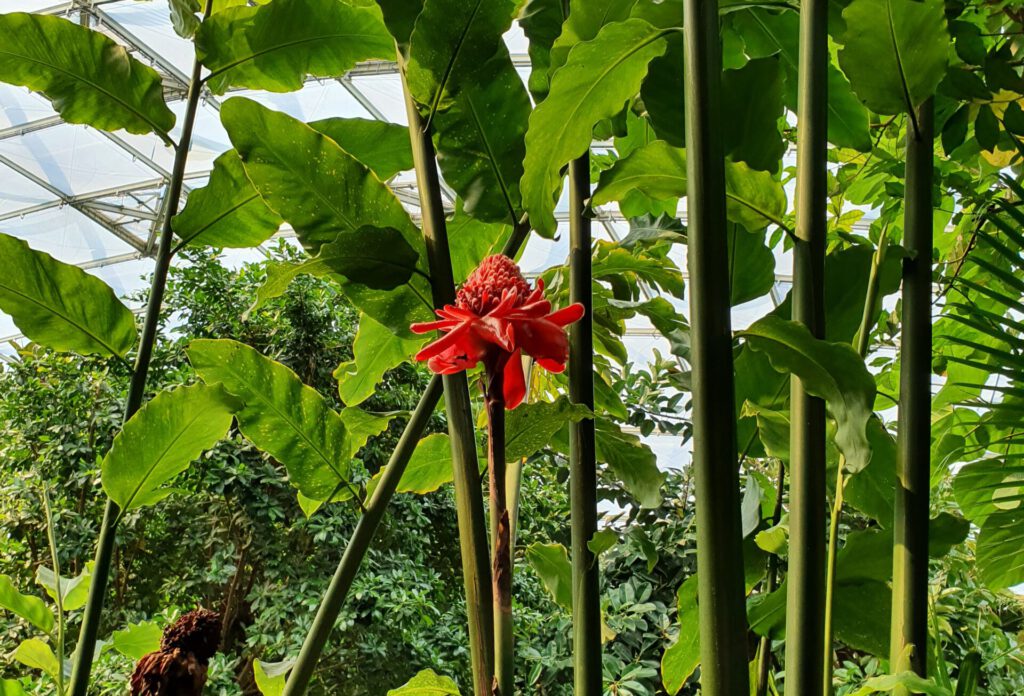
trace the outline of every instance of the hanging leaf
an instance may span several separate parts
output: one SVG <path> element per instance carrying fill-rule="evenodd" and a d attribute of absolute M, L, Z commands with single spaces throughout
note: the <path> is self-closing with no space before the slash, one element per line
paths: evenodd
<path fill-rule="evenodd" d="M 51 632 L 55 624 L 54 616 L 42 599 L 35 596 L 20 593 L 8 576 L 0 574 L 0 607 L 10 611 L 46 633 Z"/>
<path fill-rule="evenodd" d="M 786 195 L 782 183 L 767 172 L 753 170 L 746 163 L 727 161 L 725 167 L 726 189 L 726 211 L 728 219 L 742 225 L 752 232 L 756 232 L 771 224 L 786 227 L 783 220 L 787 207 Z"/>
<path fill-rule="evenodd" d="M 596 426 L 596 449 L 597 459 L 606 463 L 628 492 L 635 498 L 642 507 L 654 508 L 659 506 L 662 501 L 660 489 L 667 475 L 658 469 L 656 457 L 652 450 L 635 435 L 622 432 L 617 425 L 605 419 L 598 419 Z"/>
<path fill-rule="evenodd" d="M 867 435 L 867 425 L 871 417 L 875 394 L 875 383 L 863 360 L 849 344 L 828 342 L 814 338 L 803 324 L 769 316 L 757 321 L 746 330 L 738 333 L 756 350 L 765 352 L 776 370 L 783 373 L 791 373 L 800 377 L 808 393 L 824 399 L 838 423 L 836 443 L 844 454 L 848 470 L 855 473 L 866 467 L 871 459 L 871 450 Z"/>
<path fill-rule="evenodd" d="M 184 470 L 206 450 L 210 448 L 226 435 L 234 413 L 244 405 L 221 387 L 197 384 L 162 392 L 144 406 L 125 423 L 102 463 L 102 485 L 108 496 L 124 511 L 153 504 L 167 496 L 172 491 L 160 487 Z"/>
<path fill-rule="evenodd" d="M 413 170 L 413 162 L 408 130 L 405 126 L 378 120 L 355 118 L 329 118 L 308 123 L 310 127 L 332 139 L 345 151 L 376 174 L 379 179 L 385 181 L 402 171 Z"/>
<path fill-rule="evenodd" d="M 512 462 L 531 456 L 549 444 L 556 433 L 570 422 L 578 422 L 589 415 L 589 410 L 582 405 L 570 403 L 567 397 L 562 397 L 553 402 L 537 402 L 525 403 L 507 413 L 505 446 L 506 460 Z"/>
<path fill-rule="evenodd" d="M 285 686 L 288 673 L 294 665 L 295 660 L 287 660 L 273 663 L 265 662 L 257 659 L 253 661 L 254 679 L 258 688 L 263 696 L 281 696 Z"/>
<path fill-rule="evenodd" d="M 432 120 L 433 113 L 449 105 L 449 100 L 467 85 L 484 84 L 488 75 L 479 71 L 495 54 L 502 42 L 502 36 L 510 27 L 516 5 L 509 0 L 425 0 L 410 39 L 406 77 L 411 94 L 428 112 L 427 121 Z"/>
<path fill-rule="evenodd" d="M 678 638 L 664 652 L 661 663 L 661 672 L 664 688 L 670 694 L 676 694 L 694 672 L 700 663 L 699 614 L 697 605 L 698 591 L 698 575 L 692 574 L 679 588 L 677 594 L 677 607 L 679 630 Z"/>
<path fill-rule="evenodd" d="M 419 672 L 406 684 L 396 689 L 387 691 L 388 696 L 460 696 L 457 685 L 450 678 L 438 675 L 431 670 L 427 669 Z"/>
<path fill-rule="evenodd" d="M 404 472 L 396 490 L 400 492 L 410 492 L 420 494 L 425 494 L 436 490 L 453 479 L 453 471 L 450 439 L 446 433 L 434 433 L 420 440 Z"/>
<path fill-rule="evenodd" d="M 434 138 L 438 165 L 445 180 L 462 198 L 465 213 L 485 221 L 501 221 L 514 225 L 521 217 L 521 198 L 518 185 L 523 174 L 524 140 L 531 107 L 529 97 L 506 49 L 502 46 L 488 62 L 475 68 L 480 77 L 480 84 L 467 85 L 453 98 L 449 106 L 435 115 L 433 125 Z"/>
<path fill-rule="evenodd" d="M 89 561 L 78 575 L 72 578 L 60 577 L 60 591 L 62 607 L 65 612 L 74 611 L 85 605 L 91 587 L 93 562 Z M 35 579 L 37 583 L 45 589 L 50 598 L 56 601 L 58 585 L 56 575 L 50 568 L 41 565 L 37 567 Z"/>
<path fill-rule="evenodd" d="M 392 60 L 394 56 L 394 42 L 384 26 L 379 9 L 367 5 L 359 6 L 335 0 L 273 0 L 263 5 L 234 7 L 216 14 L 201 24 L 195 39 L 198 58 L 210 71 L 205 83 L 213 94 L 224 94 L 230 86 L 278 92 L 290 92 L 301 88 L 307 75 L 317 77 L 341 77 L 360 61 L 374 59 Z"/>
<path fill-rule="evenodd" d="M 361 284 L 373 289 L 390 290 L 407 283 L 417 271 L 418 253 L 398 230 L 392 227 L 377 227 L 365 225 L 353 231 L 342 230 L 334 240 L 322 246 L 315 260 L 352 282 Z"/>
<path fill-rule="evenodd" d="M 318 256 L 302 261 L 283 261 L 269 262 L 266 267 L 266 277 L 263 283 L 257 290 L 254 302 L 242 315 L 243 320 L 247 320 L 252 313 L 264 306 L 271 300 L 285 294 L 293 280 L 302 275 L 308 275 L 319 278 L 331 277 L 334 273 Z"/>
<path fill-rule="evenodd" d="M 45 253 L 31 249 L 25 241 L 0 233 L 0 256 L 3 260 L 4 271 L 0 278 L 0 309 L 11 316 L 16 326 L 31 340 L 53 350 L 124 357 L 135 343 L 137 334 L 134 316 L 117 298 L 111 288 L 97 278 L 74 266 L 60 262 Z"/>
<path fill-rule="evenodd" d="M 880 114 L 896 114 L 910 112 L 932 95 L 945 74 L 951 41 L 947 30 L 944 0 L 920 0 L 912 2 L 901 0 L 853 0 L 842 13 L 847 27 L 838 61 L 859 98 L 873 111 Z"/>
<path fill-rule="evenodd" d="M 784 117 L 783 92 L 783 75 L 778 57 L 772 56 L 748 61 L 742 68 L 724 71 L 722 79 L 721 92 L 723 97 L 721 111 L 724 121 L 721 128 L 724 138 L 725 153 L 732 161 L 745 163 L 752 169 L 776 173 L 780 170 L 786 147 L 779 129 L 779 121 Z"/>
<path fill-rule="evenodd" d="M 188 245 L 230 248 L 245 248 L 257 246 L 265 241 L 279 229 L 282 219 L 267 206 L 247 177 L 237 152 L 229 150 L 216 159 L 207 185 L 190 193 L 184 209 L 172 219 L 172 228 L 179 238 Z"/>
<path fill-rule="evenodd" d="M 774 13 L 763 8 L 755 7 L 741 10 L 733 14 L 733 23 L 740 30 L 744 40 L 746 53 L 753 59 L 779 55 L 785 74 L 784 104 L 788 110 L 795 112 L 797 108 L 799 25 L 798 15 L 794 12 Z M 844 74 L 830 62 L 827 69 L 828 114 L 827 125 L 828 140 L 838 147 L 850 148 L 867 153 L 872 147 L 867 111 L 857 98 Z"/>
<path fill-rule="evenodd" d="M 530 118 L 526 139 L 525 173 L 521 185 L 524 204 L 536 231 L 551 238 L 556 228 L 553 212 L 557 195 L 561 188 L 562 167 L 587 150 L 591 141 L 593 128 L 600 120 L 613 117 L 621 111 L 626 100 L 636 95 L 651 60 L 665 51 L 664 32 L 638 18 L 605 26 L 592 41 L 579 44 L 570 51 L 566 64 L 554 74 L 549 95 L 534 111 Z"/>
<path fill-rule="evenodd" d="M 518 23 L 529 42 L 528 51 L 531 64 L 531 70 L 528 80 L 528 88 L 537 103 L 543 100 L 548 90 L 551 61 L 550 53 L 552 45 L 561 33 L 564 18 L 564 6 L 562 0 L 525 0 L 520 11 Z"/>
<path fill-rule="evenodd" d="M 171 24 L 176 34 L 184 39 L 192 39 L 200 24 L 200 20 L 196 15 L 202 11 L 199 0 L 169 0 Z"/>
<path fill-rule="evenodd" d="M 333 241 L 343 232 L 352 232 L 364 226 L 397 229 L 423 262 L 423 243 L 420 233 L 392 191 L 334 141 L 297 120 L 246 99 L 232 98 L 222 105 L 221 116 L 248 176 L 265 201 L 290 224 L 309 253 L 317 254 L 322 246 Z M 385 293 L 350 283 L 343 286 L 346 295 L 355 305 L 400 336 L 410 339 L 409 324 L 430 319 L 431 315 L 426 300 L 430 295 L 429 282 L 417 274 L 407 286 Z"/>
<path fill-rule="evenodd" d="M 37 638 L 31 638 L 21 642 L 11 655 L 13 659 L 32 669 L 40 669 L 56 682 L 61 667 L 53 651 L 47 643 Z"/>
<path fill-rule="evenodd" d="M 114 131 L 122 129 L 135 134 L 156 133 L 166 139 L 175 122 L 175 117 L 164 101 L 161 78 L 156 71 L 131 57 L 125 48 L 107 36 L 60 17 L 22 13 L 8 13 L 0 16 L 0 81 L 27 87 L 49 99 L 65 122 L 89 125 L 101 130 Z"/>
<path fill-rule="evenodd" d="M 1024 540 L 1024 513 L 1018 504 L 1005 503 L 1011 509 L 1004 509 L 987 517 L 981 527 L 976 549 L 978 570 L 986 585 L 991 589 L 998 590 L 1014 586 L 1024 582 L 1024 566 L 1021 562 L 1021 545 Z"/>
<path fill-rule="evenodd" d="M 372 396 L 377 385 L 387 371 L 396 367 L 412 357 L 429 337 L 419 336 L 412 340 L 406 340 L 396 335 L 364 313 L 360 318 L 359 325 L 353 344 L 353 360 L 341 363 L 332 374 L 339 384 L 339 394 L 343 402 L 349 406 L 356 406 Z"/>
<path fill-rule="evenodd" d="M 199 339 L 192 342 L 187 351 L 190 362 L 207 384 L 222 383 L 226 389 L 244 402 L 244 407 L 236 413 L 239 430 L 256 446 L 283 464 L 287 470 L 291 483 L 302 493 L 313 500 L 326 500 L 338 486 L 347 483 L 353 452 L 353 445 L 341 417 L 330 408 L 322 396 L 306 385 L 288 368 L 262 355 L 249 346 L 230 340 Z"/>
<path fill-rule="evenodd" d="M 730 269 L 731 304 L 735 306 L 763 296 L 769 293 L 775 285 L 775 255 L 765 242 L 765 232 L 749 232 L 733 222 L 728 225 L 728 249 Z"/>
<path fill-rule="evenodd" d="M 149 653 L 157 651 L 160 647 L 162 632 L 161 628 L 151 620 L 134 624 L 129 624 L 126 629 L 113 631 L 111 644 L 114 649 L 136 662 Z"/>
<path fill-rule="evenodd" d="M 532 543 L 526 550 L 526 559 L 541 580 L 554 602 L 567 611 L 572 611 L 572 572 L 566 548 L 560 544 L 553 544 Z"/>

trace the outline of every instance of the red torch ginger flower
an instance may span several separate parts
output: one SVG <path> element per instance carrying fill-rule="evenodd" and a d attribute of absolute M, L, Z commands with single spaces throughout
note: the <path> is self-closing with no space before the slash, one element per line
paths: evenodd
<path fill-rule="evenodd" d="M 430 370 L 440 374 L 453 374 L 473 367 L 482 361 L 489 374 L 503 373 L 502 389 L 507 409 L 515 408 L 524 398 L 526 389 L 521 357 L 524 352 L 550 372 L 561 373 L 568 357 L 568 342 L 564 328 L 583 317 L 583 305 L 576 303 L 552 313 L 551 303 L 543 296 L 543 283 L 540 279 L 532 291 L 514 261 L 502 255 L 486 257 L 457 293 L 456 303 L 436 311 L 440 321 L 412 324 L 411 331 L 423 334 L 437 329 L 445 334 L 415 355 L 417 360 L 427 360 Z"/>

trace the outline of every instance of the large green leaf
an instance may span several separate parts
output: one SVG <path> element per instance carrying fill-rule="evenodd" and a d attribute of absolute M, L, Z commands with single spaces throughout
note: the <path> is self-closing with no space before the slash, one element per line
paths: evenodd
<path fill-rule="evenodd" d="M 183 471 L 204 452 L 225 436 L 231 424 L 234 412 L 244 405 L 220 386 L 196 384 L 162 392 L 144 406 L 125 423 L 102 462 L 102 485 L 108 496 L 123 510 L 150 505 L 166 497 L 171 491 L 160 487 Z"/>
<path fill-rule="evenodd" d="M 419 672 L 403 686 L 387 691 L 388 696 L 461 696 L 458 688 L 454 681 L 447 677 L 438 675 L 431 670 L 427 669 Z"/>
<path fill-rule="evenodd" d="M 550 65 L 549 70 L 552 74 L 566 63 L 571 49 L 580 43 L 593 40 L 607 24 L 624 21 L 629 18 L 636 0 L 568 0 L 568 14 L 561 26 L 561 30 L 550 49 Z M 660 27 L 656 22 L 649 22 Z M 651 21 L 644 16 L 645 21 Z"/>
<path fill-rule="evenodd" d="M 621 201 L 633 191 L 640 191 L 655 199 L 679 198 L 686 195 L 686 167 L 685 152 L 681 149 L 673 147 L 663 140 L 657 140 L 635 150 L 602 173 L 592 199 L 595 206 L 615 200 Z M 746 163 L 726 161 L 727 214 L 729 219 L 742 225 L 752 231 L 758 231 L 770 224 L 781 224 L 787 208 L 786 195 L 781 183 L 769 173 L 752 170 Z"/>
<path fill-rule="evenodd" d="M 231 340 L 200 339 L 192 342 L 187 351 L 189 359 L 199 375 L 209 384 L 222 383 L 227 390 L 244 401 L 244 407 L 236 413 L 239 429 L 254 444 L 284 465 L 292 483 L 302 493 L 313 500 L 324 500 L 348 480 L 353 444 L 342 419 L 315 390 L 303 384 L 294 372 L 245 345 Z"/>
<path fill-rule="evenodd" d="M 1012 509 L 1002 510 L 987 517 L 981 527 L 976 549 L 978 569 L 986 585 L 993 589 L 1004 589 L 1024 582 L 1024 558 L 1020 552 L 1024 542 L 1024 515 L 1019 502 Z"/>
<path fill-rule="evenodd" d="M 479 84 L 466 85 L 451 101 L 449 106 L 435 115 L 433 129 L 438 164 L 446 182 L 458 193 L 466 213 L 480 219 L 515 224 L 521 215 L 521 198 L 518 185 L 523 174 L 524 140 L 531 107 L 528 95 L 506 49 L 502 46 L 489 61 L 476 68 L 481 77 Z"/>
<path fill-rule="evenodd" d="M 800 377 L 808 393 L 825 399 L 837 423 L 836 443 L 845 456 L 848 470 L 855 473 L 866 467 L 871 459 L 871 450 L 867 435 L 867 425 L 871 417 L 875 394 L 875 380 L 855 350 L 848 343 L 833 343 L 814 338 L 803 324 L 768 316 L 756 322 L 740 334 L 745 337 L 751 347 L 767 354 L 773 367 L 780 372 L 794 374 Z"/>
<path fill-rule="evenodd" d="M 944 0 L 853 0 L 842 13 L 847 27 L 838 61 L 859 98 L 872 110 L 880 114 L 896 114 L 911 111 L 932 95 L 945 74 L 951 42 L 947 28 Z"/>
<path fill-rule="evenodd" d="M 48 634 L 53 628 L 55 623 L 53 615 L 42 599 L 35 596 L 20 593 L 8 576 L 0 574 L 0 607 L 8 610 L 27 621 Z"/>
<path fill-rule="evenodd" d="M 784 97 L 786 107 L 792 111 L 797 109 L 799 22 L 796 12 L 783 12 L 776 14 L 760 7 L 739 10 L 732 19 L 743 34 L 746 53 L 753 59 L 775 55 L 779 56 L 786 74 Z M 841 71 L 830 63 L 828 67 L 828 140 L 836 146 L 851 148 L 866 152 L 871 150 L 872 143 L 869 131 L 868 113 L 853 92 L 849 83 Z"/>
<path fill-rule="evenodd" d="M 699 615 L 697 604 L 697 584 L 698 576 L 694 573 L 679 588 L 677 594 L 677 607 L 679 627 L 678 638 L 664 652 L 661 663 L 661 672 L 664 688 L 670 694 L 676 694 L 696 669 L 700 662 Z"/>
<path fill-rule="evenodd" d="M 158 650 L 161 642 L 162 630 L 157 624 L 151 621 L 147 621 L 134 624 L 129 624 L 125 629 L 113 631 L 111 642 L 113 648 L 134 661 L 138 661 L 147 654 Z"/>
<path fill-rule="evenodd" d="M 735 222 L 728 225 L 731 302 L 734 306 L 768 294 L 775 285 L 775 254 L 765 245 L 765 232 L 748 232 Z"/>
<path fill-rule="evenodd" d="M 658 507 L 662 500 L 660 489 L 666 475 L 658 469 L 657 458 L 651 449 L 634 434 L 622 432 L 617 425 L 605 419 L 598 419 L 596 426 L 596 450 L 598 460 L 606 463 L 625 488 L 639 503 L 642 507 Z"/>
<path fill-rule="evenodd" d="M 371 317 L 364 314 L 360 319 L 359 326 L 353 345 L 353 360 L 341 363 L 333 373 L 339 384 L 339 394 L 343 402 L 349 406 L 358 405 L 370 397 L 386 372 L 409 359 L 429 338 L 421 335 L 409 341 L 396 335 Z"/>
<path fill-rule="evenodd" d="M 285 686 L 288 673 L 294 665 L 295 660 L 287 660 L 279 662 L 269 663 L 257 659 L 253 661 L 254 678 L 257 686 L 263 696 L 281 696 Z"/>
<path fill-rule="evenodd" d="M 953 490 L 958 506 L 969 519 L 980 525 L 991 515 L 1020 508 L 1024 499 L 1024 466 L 1016 460 L 1011 461 L 1000 458 L 991 458 L 970 463 L 960 469 L 953 480 Z"/>
<path fill-rule="evenodd" d="M 91 587 L 93 562 L 89 561 L 78 575 L 72 578 L 61 577 L 59 586 L 63 611 L 74 611 L 85 605 Z M 36 582 L 44 588 L 49 596 L 55 601 L 58 594 L 58 584 L 56 574 L 49 568 L 40 564 L 36 572 Z"/>
<path fill-rule="evenodd" d="M 406 127 L 385 121 L 356 118 L 329 118 L 308 123 L 310 127 L 332 139 L 344 150 L 371 170 L 382 181 L 389 179 L 399 172 L 413 169 L 413 161 L 408 131 Z"/>
<path fill-rule="evenodd" d="M 726 155 L 733 161 L 745 163 L 753 169 L 774 172 L 779 172 L 786 147 L 779 129 L 779 121 L 784 116 L 783 95 L 783 74 L 777 57 L 768 57 L 748 61 L 742 68 L 724 71 L 722 81 L 722 112 L 724 120 L 722 127 Z"/>
<path fill-rule="evenodd" d="M 48 254 L 31 249 L 25 241 L 0 233 L 0 257 L 3 261 L 4 272 L 0 276 L 0 309 L 11 316 L 15 324 L 29 339 L 54 350 L 106 356 L 125 356 L 134 344 L 137 336 L 134 316 L 117 298 L 111 288 L 97 278 L 76 267 L 56 260 Z"/>
<path fill-rule="evenodd" d="M 434 491 L 452 480 L 453 474 L 450 439 L 446 433 L 434 433 L 420 440 L 398 485 L 397 491 L 423 494 Z"/>
<path fill-rule="evenodd" d="M 277 231 L 283 220 L 268 207 L 247 177 L 237 151 L 229 150 L 216 159 L 207 185 L 190 193 L 184 209 L 172 219 L 172 226 L 177 236 L 190 245 L 232 248 L 244 248 L 258 246 Z"/>
<path fill-rule="evenodd" d="M 479 69 L 491 59 L 502 44 L 502 36 L 510 27 L 516 4 L 510 0 L 425 0 L 410 39 L 406 77 L 411 94 L 429 113 L 428 120 L 466 85 L 481 84 L 490 77 Z"/>
<path fill-rule="evenodd" d="M 500 252 L 511 233 L 513 227 L 509 224 L 491 223 L 484 222 L 465 213 L 462 208 L 461 200 L 457 200 L 455 214 L 447 221 L 447 227 L 455 284 L 462 283 L 485 257 Z"/>
<path fill-rule="evenodd" d="M 241 157 L 247 175 L 266 202 L 292 225 L 304 247 L 313 255 L 343 232 L 352 232 L 365 226 L 397 229 L 420 257 L 420 268 L 425 266 L 421 235 L 394 193 L 365 166 L 340 147 L 335 141 L 294 118 L 242 98 L 233 98 L 222 104 L 221 116 L 232 142 Z M 409 338 L 409 324 L 430 318 L 426 300 L 430 295 L 429 283 L 417 274 L 408 285 L 389 292 L 379 292 L 351 282 L 344 286 L 345 293 L 354 304 L 396 333 Z"/>
<path fill-rule="evenodd" d="M 506 428 L 505 446 L 506 460 L 510 462 L 531 456 L 549 444 L 556 433 L 571 421 L 578 421 L 586 417 L 589 411 L 586 407 L 576 404 L 571 404 L 567 397 L 562 397 L 553 402 L 538 402 L 526 403 L 509 412 L 506 417 Z"/>
<path fill-rule="evenodd" d="M 626 100 L 636 95 L 651 60 L 665 51 L 664 32 L 638 18 L 605 26 L 593 40 L 576 45 L 570 52 L 566 64 L 553 75 L 549 95 L 532 113 L 526 137 L 525 171 L 521 186 L 524 205 L 536 230 L 549 238 L 555 233 L 554 206 L 561 184 L 563 166 L 587 150 L 591 141 L 593 128 L 600 120 L 613 117 L 621 111 Z"/>
<path fill-rule="evenodd" d="M 564 19 L 564 6 L 562 0 L 526 0 L 522 5 L 519 16 L 519 25 L 529 42 L 528 51 L 531 64 L 531 70 L 528 80 L 528 87 L 538 104 L 547 95 L 551 62 L 550 52 L 553 44 L 560 34 Z"/>
<path fill-rule="evenodd" d="M 26 693 L 20 682 L 12 679 L 0 678 L 0 696 L 26 696 Z"/>
<path fill-rule="evenodd" d="M 166 138 L 175 121 L 174 115 L 164 102 L 161 78 L 156 71 L 131 57 L 126 49 L 107 36 L 60 17 L 22 13 L 0 14 L 0 81 L 23 86 L 40 93 L 52 102 L 54 108 L 66 122 L 84 124 L 103 130 L 114 131 L 122 129 L 139 134 L 154 132 Z"/>
<path fill-rule="evenodd" d="M 568 611 L 572 611 L 572 573 L 567 551 L 563 545 L 555 543 L 550 544 L 532 543 L 526 550 L 526 559 L 541 580 L 545 588 L 557 604 Z"/>
<path fill-rule="evenodd" d="M 287 93 L 301 88 L 307 75 L 318 77 L 341 77 L 360 61 L 372 59 L 394 59 L 394 42 L 384 25 L 379 9 L 368 5 L 359 6 L 337 0 L 273 0 L 265 5 L 235 7 L 216 14 L 203 22 L 196 35 L 197 56 L 210 71 L 206 84 L 213 94 L 222 94 L 230 87 L 241 87 Z"/>
<path fill-rule="evenodd" d="M 51 647 L 45 642 L 38 638 L 31 638 L 21 642 L 11 655 L 13 659 L 25 665 L 31 669 L 38 669 L 42 671 L 55 681 L 61 667 Z"/>
<path fill-rule="evenodd" d="M 390 290 L 406 284 L 417 271 L 418 253 L 397 229 L 390 227 L 379 228 L 367 225 L 352 231 L 342 230 L 333 241 L 323 245 L 314 260 L 354 283 L 378 290 Z"/>

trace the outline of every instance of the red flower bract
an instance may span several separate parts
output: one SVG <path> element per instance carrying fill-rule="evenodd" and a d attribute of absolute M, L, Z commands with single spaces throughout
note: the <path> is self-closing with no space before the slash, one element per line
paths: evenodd
<path fill-rule="evenodd" d="M 515 408 L 524 398 L 526 389 L 521 357 L 524 352 L 550 372 L 563 372 L 568 355 L 568 342 L 564 328 L 583 317 L 583 306 L 577 303 L 552 313 L 550 301 L 544 298 L 542 280 L 532 291 L 514 261 L 504 256 L 496 255 L 485 258 L 457 293 L 456 303 L 436 311 L 439 321 L 411 325 L 412 331 L 419 334 L 439 329 L 445 334 L 416 354 L 416 360 L 427 360 L 431 370 L 440 374 L 450 374 L 471 368 L 482 362 L 490 374 L 503 373 L 503 393 L 507 409 Z"/>

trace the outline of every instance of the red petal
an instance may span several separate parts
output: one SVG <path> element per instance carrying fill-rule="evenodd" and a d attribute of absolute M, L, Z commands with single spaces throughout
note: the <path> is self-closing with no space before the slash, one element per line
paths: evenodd
<path fill-rule="evenodd" d="M 450 319 L 442 319 L 442 320 L 431 322 L 415 323 L 410 326 L 410 330 L 416 334 L 424 334 L 432 331 L 439 330 L 447 331 L 462 322 Z"/>
<path fill-rule="evenodd" d="M 540 363 L 543 359 L 558 363 L 564 363 L 568 356 L 568 341 L 565 330 L 557 324 L 541 319 L 516 322 L 516 340 L 517 346 Z"/>
<path fill-rule="evenodd" d="M 559 326 L 566 326 L 575 322 L 582 318 L 585 311 L 583 305 L 579 303 L 574 303 L 545 317 L 546 320 Z"/>
<path fill-rule="evenodd" d="M 488 315 L 473 323 L 473 329 L 480 338 L 496 345 L 506 352 L 511 352 L 515 350 L 514 341 L 514 332 L 512 326 L 508 321 Z"/>
<path fill-rule="evenodd" d="M 525 377 L 522 364 L 521 351 L 516 350 L 510 357 L 504 368 L 503 393 L 506 409 L 515 409 L 523 400 L 526 393 Z"/>
<path fill-rule="evenodd" d="M 446 334 L 423 348 L 416 354 L 415 359 L 421 361 L 434 357 L 444 352 L 451 347 L 464 340 L 468 333 L 469 325 L 465 323 L 460 323 Z"/>

